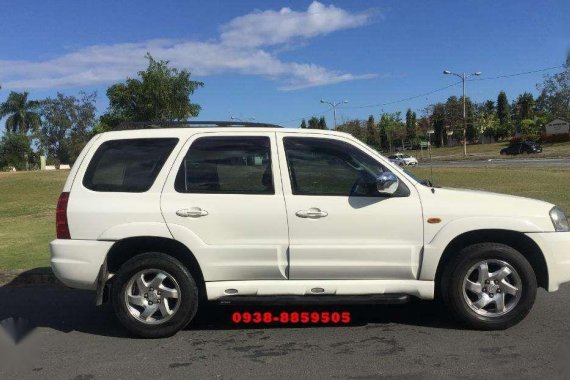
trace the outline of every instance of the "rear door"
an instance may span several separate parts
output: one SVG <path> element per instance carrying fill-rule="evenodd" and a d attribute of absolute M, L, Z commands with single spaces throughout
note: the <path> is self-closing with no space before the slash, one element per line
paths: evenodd
<path fill-rule="evenodd" d="M 192 251 L 201 265 L 205 281 L 238 280 L 287 279 L 287 267 L 288 229 L 276 150 L 275 133 L 266 132 L 206 132 L 195 135 L 186 143 L 174 164 L 163 189 L 161 204 L 163 215 L 174 238 L 186 244 Z"/>

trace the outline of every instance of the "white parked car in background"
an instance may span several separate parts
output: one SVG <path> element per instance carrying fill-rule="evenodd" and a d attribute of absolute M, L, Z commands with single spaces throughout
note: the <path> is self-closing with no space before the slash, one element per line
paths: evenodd
<path fill-rule="evenodd" d="M 57 206 L 57 239 L 51 242 L 51 265 L 58 278 L 67 286 L 96 291 L 97 305 L 109 297 L 119 321 L 134 334 L 145 337 L 161 337 L 174 334 L 193 319 L 199 307 L 207 302 L 266 304 L 286 301 L 304 303 L 399 302 L 408 298 L 441 299 L 455 317 L 473 329 L 504 329 L 517 323 L 529 314 L 539 286 L 553 292 L 570 279 L 570 234 L 565 213 L 550 203 L 530 199 L 475 191 L 434 188 L 403 171 L 380 154 L 348 134 L 322 130 L 276 128 L 252 123 L 238 128 L 224 121 L 191 128 L 158 128 L 110 132 L 96 135 L 84 148 L 70 172 Z"/>
<path fill-rule="evenodd" d="M 418 162 L 416 158 L 412 156 L 398 152 L 393 155 L 390 155 L 388 158 L 394 163 L 395 163 L 400 166 L 415 166 L 419 163 Z"/>

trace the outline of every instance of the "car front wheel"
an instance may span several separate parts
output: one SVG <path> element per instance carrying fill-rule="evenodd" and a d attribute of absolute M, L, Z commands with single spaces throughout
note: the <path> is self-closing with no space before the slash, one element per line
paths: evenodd
<path fill-rule="evenodd" d="M 126 329 L 135 335 L 146 338 L 158 338 L 170 336 L 186 326 L 195 316 L 198 306 L 198 289 L 195 282 L 187 268 L 176 259 L 163 253 L 149 252 L 134 257 L 122 265 L 113 283 L 112 290 L 112 301 L 116 316 Z"/>
<path fill-rule="evenodd" d="M 522 254 L 513 248 L 503 244 L 493 243 L 480 243 L 465 248 L 450 262 L 442 276 L 441 287 L 441 293 L 445 302 L 454 316 L 469 327 L 484 330 L 495 330 L 508 328 L 520 322 L 530 311 L 534 303 L 537 289 L 537 284 L 535 274 L 530 264 Z"/>

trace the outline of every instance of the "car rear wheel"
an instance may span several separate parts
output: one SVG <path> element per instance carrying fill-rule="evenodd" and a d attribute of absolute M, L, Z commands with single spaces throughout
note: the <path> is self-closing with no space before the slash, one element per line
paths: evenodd
<path fill-rule="evenodd" d="M 534 303 L 537 287 L 535 274 L 530 264 L 522 254 L 511 247 L 496 243 L 480 243 L 465 248 L 450 262 L 442 276 L 441 285 L 441 295 L 452 313 L 456 318 L 471 328 L 485 330 L 495 330 L 508 328 L 520 322 L 530 311 Z"/>
<path fill-rule="evenodd" d="M 146 338 L 157 338 L 170 336 L 186 326 L 196 314 L 198 306 L 198 289 L 195 282 L 187 268 L 176 259 L 163 253 L 149 252 L 134 257 L 122 265 L 114 281 L 112 291 L 112 301 L 116 316 L 126 329 L 135 335 Z"/>

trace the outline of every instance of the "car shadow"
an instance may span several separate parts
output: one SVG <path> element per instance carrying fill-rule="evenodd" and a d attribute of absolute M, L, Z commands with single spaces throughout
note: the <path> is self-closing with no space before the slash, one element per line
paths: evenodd
<path fill-rule="evenodd" d="M 412 299 L 410 303 L 397 305 L 321 306 L 254 307 L 205 304 L 187 330 L 230 330 L 253 329 L 306 328 L 324 328 L 339 327 L 346 328 L 379 324 L 394 324 L 420 326 L 433 328 L 452 329 L 462 328 L 449 318 L 444 308 L 439 306 L 436 302 L 429 302 Z M 46 327 L 66 333 L 76 331 L 101 336 L 129 338 L 130 336 L 115 318 L 111 305 L 107 303 L 99 307 L 95 306 L 95 292 L 67 288 L 58 284 L 25 284 L 20 280 L 15 280 L 7 285 L 0 287 L 0 321 L 9 318 L 23 318 L 31 327 Z M 278 315 L 282 312 L 311 312 L 318 311 L 341 312 L 350 311 L 351 319 L 350 324 L 332 323 L 325 324 L 277 323 L 234 323 L 231 318 L 234 312 L 270 312 L 274 315 Z"/>

